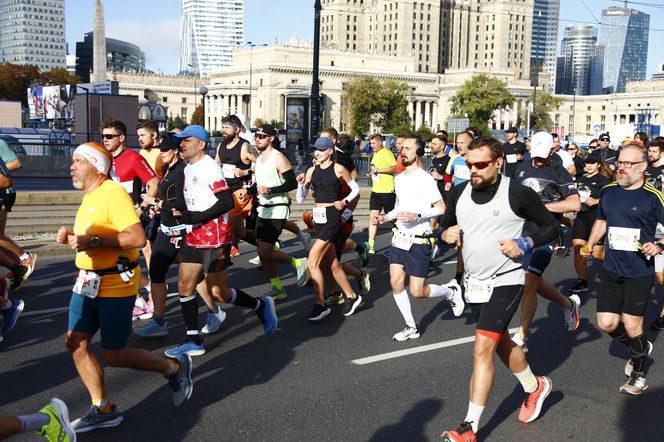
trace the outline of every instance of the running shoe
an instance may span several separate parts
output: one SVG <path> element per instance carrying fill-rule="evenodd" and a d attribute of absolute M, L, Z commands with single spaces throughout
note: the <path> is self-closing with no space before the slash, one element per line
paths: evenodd
<path fill-rule="evenodd" d="M 262 264 L 260 256 L 257 255 L 257 256 L 249 260 L 248 262 L 253 265 L 259 266 Z"/>
<path fill-rule="evenodd" d="M 123 415 L 116 405 L 114 404 L 111 412 L 105 413 L 100 410 L 96 405 L 92 405 L 90 411 L 83 417 L 75 420 L 70 424 L 76 433 L 82 433 L 101 428 L 106 428 L 118 426 L 123 421 Z"/>
<path fill-rule="evenodd" d="M 167 326 L 168 328 L 168 324 L 165 320 L 163 325 L 160 325 L 153 319 L 145 325 L 141 327 L 138 327 L 133 330 L 136 334 L 142 337 L 162 337 L 168 334 Z"/>
<path fill-rule="evenodd" d="M 358 253 L 358 261 L 360 265 L 361 269 L 367 267 L 369 259 L 369 253 L 370 248 L 368 243 L 365 242 L 358 247 L 360 247 L 360 251 L 356 252 Z"/>
<path fill-rule="evenodd" d="M 554 252 L 556 257 L 559 258 L 564 258 L 567 256 L 568 252 L 568 251 L 567 247 L 563 245 L 559 245 L 554 248 Z"/>
<path fill-rule="evenodd" d="M 345 300 L 343 296 L 340 292 L 334 292 L 332 293 L 331 293 L 326 297 L 325 302 L 327 306 L 336 305 L 341 305 L 345 303 Z"/>
<path fill-rule="evenodd" d="M 197 344 L 189 339 L 185 339 L 182 343 L 175 347 L 165 350 L 165 355 L 170 358 L 177 359 L 177 357 L 181 355 L 198 356 L 205 354 L 206 350 L 203 344 Z"/>
<path fill-rule="evenodd" d="M 240 252 L 238 248 L 234 246 L 232 246 L 230 252 L 230 256 L 233 257 L 238 257 L 240 256 Z"/>
<path fill-rule="evenodd" d="M 650 324 L 650 328 L 657 330 L 664 330 L 664 315 L 660 315 L 657 319 Z"/>
<path fill-rule="evenodd" d="M 140 319 L 141 315 L 144 314 L 144 307 L 142 307 L 135 305 L 133 308 L 132 317 L 132 321 L 136 321 Z"/>
<path fill-rule="evenodd" d="M 578 328 L 580 320 L 578 311 L 580 306 L 580 300 L 579 296 L 575 294 L 576 295 L 571 295 L 568 299 L 570 300 L 571 306 L 570 310 L 565 311 L 564 318 L 565 324 L 567 331 L 573 332 Z"/>
<path fill-rule="evenodd" d="M 528 353 L 528 349 L 526 341 L 524 338 L 522 338 L 518 331 L 512 336 L 511 340 L 516 344 L 516 345 L 522 349 L 524 353 Z"/>
<path fill-rule="evenodd" d="M 573 287 L 569 289 L 570 293 L 579 295 L 579 294 L 588 292 L 588 284 L 586 280 L 578 279 L 574 286 Z"/>
<path fill-rule="evenodd" d="M 538 387 L 536 391 L 531 393 L 526 393 L 518 417 L 521 422 L 532 422 L 540 415 L 543 402 L 550 393 L 552 389 L 552 384 L 550 379 L 545 376 L 537 376 L 538 383 Z"/>
<path fill-rule="evenodd" d="M 22 265 L 18 265 L 12 272 L 8 273 L 6 277 L 12 280 L 12 283 L 10 287 L 12 291 L 18 290 L 22 285 L 25 280 L 25 276 L 28 272 L 28 267 Z"/>
<path fill-rule="evenodd" d="M 23 266 L 27 268 L 27 270 L 23 277 L 24 280 L 27 280 L 33 272 L 36 266 L 38 255 L 34 253 L 30 253 L 28 252 L 29 257 L 25 259 L 20 262 L 21 266 Z"/>
<path fill-rule="evenodd" d="M 68 408 L 64 402 L 57 398 L 53 398 L 48 405 L 44 406 L 39 412 L 49 417 L 49 423 L 41 427 L 39 431 L 34 432 L 52 442 L 76 442 L 76 434 L 70 423 Z"/>
<path fill-rule="evenodd" d="M 174 358 L 180 363 L 180 370 L 175 374 L 166 377 L 169 386 L 173 392 L 173 402 L 175 406 L 180 406 L 190 399 L 193 389 L 193 384 L 191 375 L 192 371 L 192 364 L 191 357 L 186 354 L 182 354 Z"/>
<path fill-rule="evenodd" d="M 303 247 L 305 251 L 308 251 L 310 247 L 310 243 L 311 239 L 310 235 L 306 232 L 305 232 L 301 230 L 300 231 L 297 235 L 298 240 L 299 240 Z"/>
<path fill-rule="evenodd" d="M 220 327 L 226 317 L 226 313 L 219 307 L 221 306 L 216 306 L 216 312 L 209 312 L 208 310 L 206 324 L 200 331 L 204 334 L 210 334 L 214 333 L 219 330 Z"/>
<path fill-rule="evenodd" d="M 314 304 L 313 308 L 309 315 L 307 316 L 307 320 L 313 322 L 319 321 L 321 320 L 331 313 L 331 309 L 326 306 L 322 306 L 318 304 Z"/>
<path fill-rule="evenodd" d="M 300 258 L 296 260 L 296 264 L 297 286 L 302 288 L 307 282 L 310 276 L 309 271 L 307 267 L 307 258 Z"/>
<path fill-rule="evenodd" d="M 18 320 L 18 319 L 24 308 L 24 303 L 21 299 L 13 298 L 9 298 L 12 302 L 12 306 L 8 309 L 3 311 L 3 318 L 4 324 L 2 328 L 2 333 L 9 333 L 15 326 Z"/>
<path fill-rule="evenodd" d="M 420 337 L 420 334 L 416 327 L 411 327 L 407 325 L 404 329 L 397 333 L 393 336 L 393 340 L 399 341 L 400 342 L 405 341 L 411 339 L 415 339 Z"/>
<path fill-rule="evenodd" d="M 274 300 L 282 300 L 287 299 L 288 296 L 285 290 L 285 289 L 280 290 L 273 286 L 272 285 L 270 291 L 266 292 L 263 296 L 268 296 L 272 298 Z"/>
<path fill-rule="evenodd" d="M 143 314 L 138 317 L 143 320 L 150 319 L 153 317 L 154 313 L 154 306 L 153 301 L 149 300 L 148 300 L 143 310 Z"/>
<path fill-rule="evenodd" d="M 452 298 L 448 299 L 453 311 L 454 317 L 459 317 L 463 312 L 465 307 L 465 303 L 463 299 L 462 290 L 456 279 L 451 279 L 445 286 L 449 288 L 453 291 Z"/>
<path fill-rule="evenodd" d="M 259 319 L 263 324 L 264 333 L 268 335 L 274 333 L 277 327 L 278 323 L 275 307 L 274 300 L 270 296 L 264 295 L 260 298 L 264 303 L 263 307 L 256 312 Z"/>
<path fill-rule="evenodd" d="M 367 253 L 370 254 L 375 254 L 375 248 L 371 246 L 368 242 L 365 242 L 365 246 L 367 249 Z"/>
<path fill-rule="evenodd" d="M 434 243 L 432 250 L 431 261 L 433 261 L 437 255 L 439 250 L 439 247 L 437 243 Z"/>
<path fill-rule="evenodd" d="M 628 381 L 620 387 L 619 392 L 634 395 L 640 395 L 648 389 L 648 385 L 644 376 L 640 375 L 633 371 L 630 376 Z"/>
<path fill-rule="evenodd" d="M 356 312 L 357 308 L 361 306 L 363 300 L 361 295 L 356 294 L 355 298 L 349 298 L 348 296 L 344 296 L 345 300 L 342 312 L 343 316 L 349 316 Z"/>
<path fill-rule="evenodd" d="M 443 441 L 448 442 L 477 442 L 476 436 L 472 429 L 472 426 L 470 422 L 464 422 L 455 430 L 448 430 L 444 431 L 441 435 Z"/>
<path fill-rule="evenodd" d="M 366 268 L 361 268 L 361 276 L 357 280 L 361 295 L 368 295 L 371 288 L 371 283 L 370 279 L 369 274 Z"/>
<path fill-rule="evenodd" d="M 633 362 L 631 358 L 632 357 L 628 357 L 628 360 L 625 366 L 624 372 L 627 377 L 630 377 L 632 373 L 633 369 Z M 649 357 L 653 350 L 653 346 L 652 342 L 648 341 L 648 349 L 647 353 Z"/>

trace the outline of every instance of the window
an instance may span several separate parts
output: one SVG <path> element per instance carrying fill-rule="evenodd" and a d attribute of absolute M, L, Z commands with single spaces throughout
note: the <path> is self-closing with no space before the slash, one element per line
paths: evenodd
<path fill-rule="evenodd" d="M 186 104 L 187 102 L 187 97 L 182 97 L 182 104 Z"/>

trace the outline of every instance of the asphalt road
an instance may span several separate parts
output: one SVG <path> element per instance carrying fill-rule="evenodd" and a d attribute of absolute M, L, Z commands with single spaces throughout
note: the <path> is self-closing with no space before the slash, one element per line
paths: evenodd
<path fill-rule="evenodd" d="M 377 254 L 370 261 L 372 288 L 363 308 L 350 318 L 344 318 L 337 307 L 324 323 L 313 325 L 305 323 L 312 303 L 311 287 L 297 288 L 291 270 L 283 268 L 289 298 L 278 303 L 279 327 L 274 335 L 265 337 L 254 314 L 238 307 L 225 307 L 228 316 L 220 331 L 206 339 L 207 354 L 194 359 L 194 390 L 191 400 L 181 408 L 172 407 L 170 391 L 160 375 L 113 368 L 105 370 L 109 393 L 124 411 L 125 420 L 120 427 L 80 435 L 80 441 L 154 440 L 177 441 L 293 441 L 316 440 L 353 441 L 435 441 L 443 428 L 455 427 L 465 417 L 472 362 L 472 343 L 453 341 L 473 336 L 475 328 L 468 310 L 457 320 L 446 303 L 433 300 L 413 300 L 413 310 L 423 336 L 400 344 L 390 339 L 404 324 L 391 296 L 386 261 Z M 554 386 L 538 421 L 525 425 L 516 419 L 523 394 L 517 380 L 497 360 L 495 385 L 481 424 L 479 440 L 504 441 L 526 440 L 547 441 L 663 441 L 661 418 L 664 414 L 664 370 L 657 362 L 660 352 L 657 333 L 647 329 L 646 334 L 655 344 L 648 376 L 649 390 L 639 398 L 619 393 L 627 350 L 599 332 L 595 325 L 595 300 L 598 284 L 594 281 L 591 294 L 583 299 L 581 326 L 575 334 L 564 331 L 560 308 L 541 300 L 529 342 L 529 360 L 534 372 L 551 377 Z M 16 329 L 0 344 L 0 416 L 35 411 L 55 395 L 68 403 L 73 420 L 87 412 L 90 401 L 63 343 L 67 321 L 66 313 L 74 268 L 71 257 L 43 258 L 29 282 L 19 292 L 27 307 Z M 230 284 L 257 296 L 270 288 L 262 272 L 246 262 L 255 255 L 248 245 L 230 270 Z M 169 337 L 148 341 L 133 335 L 129 344 L 160 352 L 183 339 L 184 330 L 176 298 L 169 298 Z M 555 259 L 544 276 L 566 290 L 575 282 L 571 258 Z M 454 253 L 436 260 L 429 277 L 432 282 L 446 282 L 454 276 Z M 649 300 L 647 323 L 657 315 L 658 294 Z M 386 353 L 390 358 L 362 365 L 352 361 Z M 301 257 L 302 249 L 289 240 L 284 249 Z M 379 236 L 378 248 L 387 246 L 388 234 Z M 391 352 L 420 349 L 415 353 L 398 356 Z M 35 440 L 35 435 L 21 435 L 14 440 Z M 345 260 L 355 260 L 355 253 L 347 253 Z M 175 284 L 175 267 L 168 282 Z"/>

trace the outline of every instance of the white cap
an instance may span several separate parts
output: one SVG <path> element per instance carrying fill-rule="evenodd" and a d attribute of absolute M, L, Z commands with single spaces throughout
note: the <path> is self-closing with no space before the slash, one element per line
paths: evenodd
<path fill-rule="evenodd" d="M 530 153 L 532 158 L 548 158 L 550 154 L 553 147 L 553 138 L 550 133 L 546 132 L 539 132 L 534 134 L 531 140 L 530 147 Z"/>
<path fill-rule="evenodd" d="M 236 113 L 235 115 L 241 122 L 244 127 L 245 130 L 249 130 L 250 126 L 248 124 L 247 118 L 244 114 L 240 113 Z"/>

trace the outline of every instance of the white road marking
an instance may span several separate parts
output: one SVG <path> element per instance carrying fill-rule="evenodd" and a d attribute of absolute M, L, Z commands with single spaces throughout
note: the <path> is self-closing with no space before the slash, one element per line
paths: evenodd
<path fill-rule="evenodd" d="M 469 336 L 471 337 L 460 338 L 448 341 L 443 341 L 438 343 L 426 345 L 418 347 L 391 352 L 363 358 L 351 360 L 351 363 L 357 365 L 364 365 L 410 355 L 444 348 L 472 342 L 475 340 L 475 336 Z M 517 328 L 507 330 L 511 334 L 515 332 L 519 329 Z"/>
<path fill-rule="evenodd" d="M 55 313 L 59 313 L 64 312 L 69 310 L 69 307 L 58 307 L 60 308 L 55 308 L 49 309 L 39 310 L 23 312 L 21 315 L 21 317 L 35 316 L 39 315 L 43 315 Z"/>

